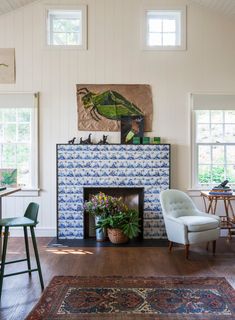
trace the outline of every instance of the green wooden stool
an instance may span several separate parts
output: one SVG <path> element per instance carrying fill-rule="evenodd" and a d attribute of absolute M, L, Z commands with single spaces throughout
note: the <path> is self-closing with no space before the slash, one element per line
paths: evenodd
<path fill-rule="evenodd" d="M 31 276 L 31 272 L 38 271 L 42 290 L 44 289 L 44 286 L 39 258 L 34 229 L 38 223 L 37 219 L 39 207 L 40 206 L 36 203 L 31 202 L 28 206 L 24 215 L 24 217 L 19 217 L 3 219 L 0 220 L 0 238 L 2 234 L 2 229 L 4 226 L 4 239 L 2 253 L 0 276 L 0 297 L 1 297 L 3 281 L 4 277 L 12 276 L 25 273 L 29 273 L 29 276 Z M 24 235 L 26 252 L 26 259 L 23 259 L 6 262 L 6 258 L 8 237 L 10 227 L 23 227 L 24 231 Z M 27 260 L 28 270 L 8 274 L 4 274 L 5 265 L 13 263 L 21 262 Z M 27 227 L 29 227 L 31 232 L 32 241 L 34 249 L 37 266 L 35 269 L 31 269 L 30 257 L 28 240 Z"/>

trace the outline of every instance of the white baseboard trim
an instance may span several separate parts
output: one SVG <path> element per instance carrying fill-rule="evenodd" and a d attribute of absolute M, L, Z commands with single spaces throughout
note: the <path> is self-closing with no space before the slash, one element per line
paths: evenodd
<path fill-rule="evenodd" d="M 56 229 L 54 228 L 37 228 L 36 226 L 35 231 L 36 238 L 37 237 L 56 237 Z M 10 228 L 10 237 L 24 237 L 23 228 Z M 28 236 L 30 236 L 30 232 L 28 228 Z"/>
<path fill-rule="evenodd" d="M 35 231 L 36 237 L 56 237 L 56 229 L 52 228 L 35 228 Z M 10 237 L 22 237 L 24 236 L 23 232 L 23 228 L 10 228 Z M 229 231 L 222 229 L 220 231 L 220 236 L 223 237 L 227 237 Z M 30 232 L 28 229 L 28 235 L 30 238 Z"/>

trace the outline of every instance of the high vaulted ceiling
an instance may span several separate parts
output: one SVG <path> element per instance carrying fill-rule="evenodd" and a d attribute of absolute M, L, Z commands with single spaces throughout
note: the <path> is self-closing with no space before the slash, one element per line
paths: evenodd
<path fill-rule="evenodd" d="M 235 0 L 189 0 L 189 2 L 194 2 L 211 9 L 216 10 L 224 14 L 231 15 L 235 17 Z M 0 15 L 11 11 L 24 6 L 38 0 L 0 0 Z"/>
<path fill-rule="evenodd" d="M 189 0 L 189 1 L 200 4 L 201 5 L 209 8 L 213 10 L 216 10 L 224 14 L 229 15 L 235 16 L 235 0 Z"/>
<path fill-rule="evenodd" d="M 0 0 L 0 15 L 11 11 L 17 9 L 35 1 L 36 0 Z"/>

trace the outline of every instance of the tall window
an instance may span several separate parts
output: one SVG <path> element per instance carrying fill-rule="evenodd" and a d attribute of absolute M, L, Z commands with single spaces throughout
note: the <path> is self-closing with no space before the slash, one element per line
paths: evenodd
<path fill-rule="evenodd" d="M 185 22 L 186 8 L 180 8 L 178 9 L 150 9 L 145 11 L 145 30 L 146 28 L 145 37 L 145 49 L 185 49 L 185 38 L 186 34 L 185 30 L 186 26 Z"/>
<path fill-rule="evenodd" d="M 227 178 L 231 184 L 235 184 L 235 96 L 231 95 L 192 95 L 193 107 L 193 122 L 194 126 L 193 135 L 193 183 L 194 187 L 209 187 L 218 184 Z"/>
<path fill-rule="evenodd" d="M 7 184 L 14 185 L 15 183 L 23 188 L 30 189 L 34 189 L 38 188 L 38 170 L 37 166 L 38 156 L 38 126 L 37 122 L 38 104 L 38 94 L 18 94 L 11 93 L 13 94 L 0 94 L 0 173 L 0 184 L 2 185 Z"/>
<path fill-rule="evenodd" d="M 81 48 L 86 49 L 86 6 L 80 6 L 76 9 L 61 9 L 57 8 L 53 9 L 48 9 L 47 14 L 47 41 L 48 45 L 61 47 L 65 47 L 76 46 L 77 48 Z"/>

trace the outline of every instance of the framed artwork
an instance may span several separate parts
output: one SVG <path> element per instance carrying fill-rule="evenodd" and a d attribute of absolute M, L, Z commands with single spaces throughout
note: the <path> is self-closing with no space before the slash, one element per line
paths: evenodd
<path fill-rule="evenodd" d="M 15 83 L 15 49 L 10 48 L 6 48 L 4 49 L 0 49 L 0 84 L 4 84 Z"/>
<path fill-rule="evenodd" d="M 144 117 L 142 116 L 122 116 L 121 119 L 121 143 L 124 144 L 132 144 L 135 137 L 140 137 L 141 139 L 144 135 Z"/>
<path fill-rule="evenodd" d="M 121 123 L 121 116 L 141 116 L 145 118 L 145 131 L 152 131 L 152 117 L 153 111 L 152 94 L 150 85 L 136 84 L 104 84 L 100 85 L 94 84 L 79 84 L 77 87 L 78 122 L 78 129 L 88 131 L 120 131 Z"/>
<path fill-rule="evenodd" d="M 0 169 L 0 184 L 1 186 L 12 187 L 17 187 L 17 169 L 11 169 L 5 168 L 7 169 Z"/>

